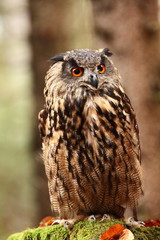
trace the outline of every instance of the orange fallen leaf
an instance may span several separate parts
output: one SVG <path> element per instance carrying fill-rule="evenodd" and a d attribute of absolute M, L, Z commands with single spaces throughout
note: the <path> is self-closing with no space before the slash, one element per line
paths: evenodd
<path fill-rule="evenodd" d="M 107 231 L 102 234 L 100 240 L 111 240 L 118 239 L 123 230 L 125 229 L 124 226 L 123 226 L 120 224 L 114 224 L 116 225 L 112 225 Z"/>
<path fill-rule="evenodd" d="M 52 225 L 53 222 L 57 220 L 61 220 L 54 217 L 48 216 L 47 217 L 43 218 L 40 223 L 39 226 L 39 227 L 43 227 Z M 62 220 L 67 220 L 67 218 L 62 218 Z M 58 224 L 60 223 L 55 223 Z"/>
<path fill-rule="evenodd" d="M 39 226 L 40 227 L 50 226 L 53 222 L 55 219 L 53 217 L 49 216 L 48 216 L 44 218 L 43 218 L 40 223 Z"/>

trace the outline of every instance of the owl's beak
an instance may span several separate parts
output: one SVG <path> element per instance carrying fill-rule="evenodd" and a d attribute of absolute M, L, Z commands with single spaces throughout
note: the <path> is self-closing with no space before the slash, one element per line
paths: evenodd
<path fill-rule="evenodd" d="M 96 74 L 97 73 L 93 73 L 89 75 L 89 85 L 90 83 L 93 87 L 97 88 L 98 86 L 98 78 Z"/>

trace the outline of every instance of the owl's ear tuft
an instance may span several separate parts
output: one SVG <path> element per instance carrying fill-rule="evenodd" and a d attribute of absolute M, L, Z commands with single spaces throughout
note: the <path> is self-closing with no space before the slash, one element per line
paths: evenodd
<path fill-rule="evenodd" d="M 64 61 L 64 59 L 65 53 L 61 53 L 61 54 L 55 56 L 48 60 L 52 62 L 52 64 L 56 64 L 55 63 L 60 61 Z"/>
<path fill-rule="evenodd" d="M 102 54 L 110 57 L 111 56 L 114 54 L 111 52 L 110 52 L 109 48 L 105 48 L 102 50 Z"/>

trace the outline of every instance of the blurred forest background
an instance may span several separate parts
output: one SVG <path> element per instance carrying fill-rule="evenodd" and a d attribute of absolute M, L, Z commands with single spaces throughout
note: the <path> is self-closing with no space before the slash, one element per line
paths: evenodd
<path fill-rule="evenodd" d="M 49 65 L 48 59 L 60 52 L 76 48 L 91 48 L 95 49 L 107 47 L 114 53 L 112 58 L 122 77 L 122 82 L 136 112 L 139 125 L 142 154 L 144 192 L 139 209 L 139 219 L 160 218 L 160 189 L 159 185 L 160 179 L 160 9 L 160 0 L 98 0 L 83 0 L 79 1 L 71 0 L 0 0 L 0 100 L 0 218 L 0 240 L 4 239 L 11 233 L 30 227 L 35 227 L 42 218 L 51 214 L 48 195 L 47 183 L 41 156 L 41 144 L 37 127 L 38 123 L 37 116 L 44 103 L 43 97 L 44 77 Z"/>

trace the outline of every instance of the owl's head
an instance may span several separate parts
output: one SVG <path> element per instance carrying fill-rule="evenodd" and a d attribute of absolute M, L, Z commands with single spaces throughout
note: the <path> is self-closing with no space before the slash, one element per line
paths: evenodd
<path fill-rule="evenodd" d="M 107 47 L 106 49 L 96 50 L 82 49 L 69 51 L 65 53 L 60 54 L 56 56 L 51 59 L 52 65 L 49 71 L 46 79 L 47 83 L 52 81 L 52 84 L 48 84 L 54 88 L 54 90 L 59 88 L 59 92 L 64 88 L 86 88 L 92 91 L 96 91 L 104 86 L 104 84 L 112 84 L 113 81 L 117 81 L 118 76 L 117 71 L 112 62 L 109 58 L 112 54 Z"/>

